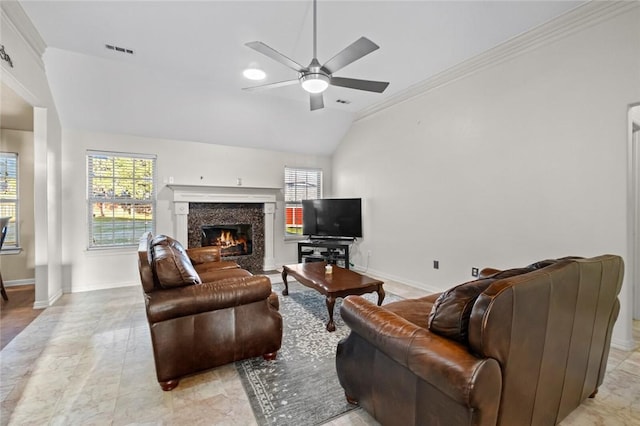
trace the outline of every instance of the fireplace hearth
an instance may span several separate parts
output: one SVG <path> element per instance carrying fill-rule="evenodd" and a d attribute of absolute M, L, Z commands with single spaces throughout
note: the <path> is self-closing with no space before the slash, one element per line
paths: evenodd
<path fill-rule="evenodd" d="M 234 225 L 205 225 L 201 227 L 202 233 L 201 244 L 203 247 L 208 246 L 220 246 L 221 257 L 236 256 L 242 256 L 251 255 L 253 251 L 252 224 L 236 224 Z"/>

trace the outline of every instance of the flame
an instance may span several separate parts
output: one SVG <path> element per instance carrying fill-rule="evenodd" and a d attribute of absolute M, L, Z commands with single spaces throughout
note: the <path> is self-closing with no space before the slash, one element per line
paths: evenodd
<path fill-rule="evenodd" d="M 222 248 L 226 248 L 231 247 L 238 245 L 242 245 L 246 253 L 248 250 L 247 243 L 247 239 L 244 237 L 234 238 L 232 232 L 227 230 L 222 230 L 220 236 L 216 240 L 216 245 L 218 245 Z"/>

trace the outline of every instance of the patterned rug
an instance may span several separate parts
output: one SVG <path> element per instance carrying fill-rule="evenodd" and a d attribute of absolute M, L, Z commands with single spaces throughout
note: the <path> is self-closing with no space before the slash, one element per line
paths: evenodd
<path fill-rule="evenodd" d="M 349 329 L 339 315 L 342 299 L 336 301 L 334 316 L 337 331 L 330 333 L 324 329 L 329 318 L 324 296 L 312 290 L 295 283 L 289 283 L 289 296 L 282 296 L 283 284 L 274 284 L 273 288 L 279 295 L 281 312 L 284 326 L 282 347 L 275 361 L 265 361 L 260 357 L 238 362 L 236 366 L 259 425 L 290 425 L 301 426 L 322 424 L 355 408 L 346 402 L 343 389 L 339 384 L 335 368 L 335 353 L 338 342 L 349 334 Z M 387 293 L 383 304 L 401 299 L 395 295 Z M 377 292 L 363 296 L 372 302 L 377 303 Z"/>

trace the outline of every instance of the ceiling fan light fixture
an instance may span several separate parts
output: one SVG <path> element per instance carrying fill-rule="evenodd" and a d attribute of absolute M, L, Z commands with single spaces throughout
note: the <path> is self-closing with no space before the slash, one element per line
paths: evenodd
<path fill-rule="evenodd" d="M 248 79 L 251 80 L 262 80 L 266 78 L 266 73 L 262 70 L 258 68 L 248 68 L 243 71 L 243 76 Z"/>
<path fill-rule="evenodd" d="M 312 74 L 306 74 L 301 76 L 299 80 L 300 80 L 303 89 L 308 92 L 316 94 L 324 92 L 329 86 L 330 79 L 327 75 L 320 73 L 314 73 Z"/>

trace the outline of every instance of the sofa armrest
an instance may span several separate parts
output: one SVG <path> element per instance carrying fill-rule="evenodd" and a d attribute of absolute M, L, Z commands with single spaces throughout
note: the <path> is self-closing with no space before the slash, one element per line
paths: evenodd
<path fill-rule="evenodd" d="M 145 299 L 148 321 L 154 323 L 180 317 L 186 316 L 253 303 L 262 300 L 266 303 L 272 292 L 271 283 L 267 276 L 249 276 L 229 278 L 218 281 L 192 285 L 173 289 L 159 290 L 145 294 Z"/>
<path fill-rule="evenodd" d="M 500 398 L 502 377 L 499 365 L 493 358 L 479 358 L 470 353 L 466 346 L 435 334 L 406 320 L 398 315 L 374 304 L 359 296 L 349 296 L 344 300 L 341 310 L 341 315 L 345 323 L 356 333 L 386 355 L 411 371 L 418 377 L 441 391 L 457 402 L 472 407 L 477 407 L 490 401 L 494 405 Z"/>
<path fill-rule="evenodd" d="M 220 248 L 219 246 L 207 246 L 203 247 L 192 248 L 186 249 L 187 254 L 191 261 L 193 265 L 197 265 L 205 263 L 216 262 L 221 261 Z"/>

